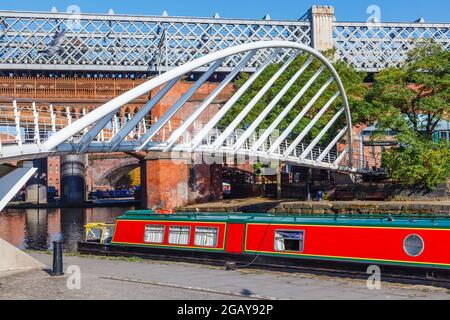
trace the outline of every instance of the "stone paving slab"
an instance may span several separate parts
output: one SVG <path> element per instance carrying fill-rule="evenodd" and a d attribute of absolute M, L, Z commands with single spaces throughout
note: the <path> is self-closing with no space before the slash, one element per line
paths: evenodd
<path fill-rule="evenodd" d="M 450 300 L 450 291 L 440 288 L 383 283 L 381 290 L 369 290 L 363 280 L 337 278 L 300 273 L 286 273 L 261 270 L 242 269 L 235 271 L 226 271 L 222 268 L 183 263 L 154 261 L 147 260 L 135 261 L 78 256 L 64 256 L 65 271 L 69 265 L 78 265 L 82 271 L 81 290 L 67 290 L 67 277 L 52 277 L 44 271 L 33 271 L 7 276 L 0 279 L 0 299 L 181 299 L 198 299 L 202 300 L 219 299 L 322 299 L 382 300 L 413 299 L 443 299 Z M 48 266 L 52 264 L 52 255 L 34 252 L 31 255 Z"/>

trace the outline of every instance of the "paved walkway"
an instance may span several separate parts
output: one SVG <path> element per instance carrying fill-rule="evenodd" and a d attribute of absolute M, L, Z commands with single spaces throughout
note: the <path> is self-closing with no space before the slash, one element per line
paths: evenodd
<path fill-rule="evenodd" d="M 402 299 L 450 299 L 450 291 L 440 288 L 383 283 L 380 290 L 368 290 L 365 281 L 359 280 L 334 278 L 305 274 L 250 270 L 226 271 L 220 268 L 191 264 L 141 260 L 133 261 L 115 258 L 107 259 L 98 257 L 64 256 L 65 270 L 71 265 L 78 265 L 81 270 L 81 290 L 68 290 L 67 285 L 68 276 L 60 277 L 52 277 L 44 271 L 35 271 L 11 275 L 0 278 L 0 299 L 178 299 L 183 300 L 198 299 L 202 300 L 217 299 L 355 299 L 362 300 L 381 299 L 385 300 Z M 52 256 L 40 253 L 30 254 L 48 266 L 52 265 Z"/>

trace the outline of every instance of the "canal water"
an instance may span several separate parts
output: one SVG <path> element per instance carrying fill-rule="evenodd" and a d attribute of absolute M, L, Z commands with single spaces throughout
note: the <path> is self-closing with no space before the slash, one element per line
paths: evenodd
<path fill-rule="evenodd" d="M 49 209 L 8 209 L 0 212 L 0 238 L 1 238 L 22 249 L 43 250 L 51 250 L 52 241 L 58 239 L 63 239 L 64 243 L 64 250 L 68 252 L 76 252 L 77 248 L 77 242 L 84 240 L 85 232 L 85 227 L 86 223 L 99 222 L 114 223 L 116 217 L 133 208 L 115 207 L 103 208 L 71 208 Z"/>

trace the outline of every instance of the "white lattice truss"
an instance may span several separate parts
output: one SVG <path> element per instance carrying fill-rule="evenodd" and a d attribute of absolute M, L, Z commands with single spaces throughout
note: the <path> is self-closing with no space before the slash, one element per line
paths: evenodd
<path fill-rule="evenodd" d="M 67 124 L 59 127 L 51 105 L 49 119 L 42 119 L 33 102 L 32 107 L 32 120 L 23 119 L 17 103 L 13 103 L 14 119 L 9 127 L 9 135 L 15 138 L 14 143 L 0 145 L 0 162 L 6 162 L 65 154 L 150 151 L 219 154 L 248 157 L 332 170 L 352 171 L 352 128 L 350 111 L 345 91 L 339 76 L 331 64 L 322 54 L 306 45 L 284 41 L 262 41 L 232 47 L 201 57 L 149 80 L 75 120 L 67 109 Z M 226 59 L 236 59 L 237 65 L 181 123 L 174 125 L 175 116 L 200 87 L 208 80 Z M 263 50 L 269 55 L 267 59 L 256 66 L 256 70 L 208 120 L 200 125 L 198 121 L 217 97 Z M 199 69 L 207 69 L 172 106 L 160 117 L 149 122 L 148 115 L 152 110 L 179 80 Z M 237 103 L 269 65 L 280 59 L 287 52 L 289 57 L 284 59 L 271 77 L 250 101 L 238 109 L 237 115 L 225 128 L 219 128 L 218 124 Z M 302 55 L 306 62 L 287 81 L 253 121 L 243 129 L 240 125 L 298 56 Z M 116 115 L 120 108 L 156 88 L 162 88 L 134 115 L 119 119 Z M 275 108 L 292 88 L 295 95 L 263 130 L 259 130 L 264 119 L 273 114 Z M 300 133 L 293 135 L 294 130 L 306 116 L 310 120 Z M 335 132 L 334 138 L 327 138 L 325 145 L 322 140 L 328 132 Z M 322 105 L 317 103 L 324 94 L 330 95 L 330 99 L 323 97 L 327 102 Z M 288 125 L 279 126 L 288 115 L 291 120 Z M 325 124 L 315 129 L 321 119 L 326 119 Z M 319 76 L 324 76 L 325 83 L 317 83 Z M 320 90 L 312 89 L 313 84 L 317 84 Z M 300 100 L 309 93 L 310 99 Z M 320 132 L 312 136 L 313 128 Z M 312 76 L 306 78 L 308 68 Z M 292 87 L 301 80 L 302 85 Z M 314 61 L 320 63 L 319 69 Z M 110 136 L 105 136 L 106 130 Z"/>
<path fill-rule="evenodd" d="M 140 17 L 101 15 L 77 15 L 49 13 L 0 12 L 0 69 L 44 69 L 48 70 L 109 71 L 141 71 L 166 71 L 209 53 L 245 43 L 275 39 L 310 44 L 310 27 L 308 22 L 278 22 L 254 20 L 237 20 L 170 17 Z M 224 60 L 218 71 L 227 71 L 236 66 L 238 60 L 231 57 Z M 264 51 L 252 58 L 247 68 L 252 69 L 267 58 Z M 45 51 L 50 48 L 55 49 L 49 54 Z"/>
<path fill-rule="evenodd" d="M 14 12 L 2 11 L 0 15 L 0 70 L 43 70 L 109 72 L 163 72 L 210 53 L 234 46 L 251 42 L 274 40 L 290 41 L 310 45 L 312 30 L 310 21 L 285 21 L 208 18 L 162 17 L 108 15 Z M 402 23 L 349 23 L 335 22 L 333 36 L 338 56 L 354 65 L 358 70 L 377 71 L 389 66 L 396 66 L 403 62 L 406 54 L 418 39 L 432 39 L 448 49 L 450 45 L 449 34 L 450 24 Z M 268 57 L 264 51 L 253 57 L 247 67 L 250 72 Z M 231 57 L 224 60 L 218 71 L 229 72 L 239 61 Z M 285 52 L 279 59 L 287 57 Z"/>
<path fill-rule="evenodd" d="M 335 46 L 340 58 L 352 65 L 357 69 L 371 72 L 375 72 L 390 67 L 399 67 L 405 60 L 409 51 L 421 41 L 427 40 L 431 40 L 439 44 L 445 49 L 450 50 L 450 24 L 403 23 L 344 23 L 336 22 L 334 26 L 333 39 L 334 37 Z"/>

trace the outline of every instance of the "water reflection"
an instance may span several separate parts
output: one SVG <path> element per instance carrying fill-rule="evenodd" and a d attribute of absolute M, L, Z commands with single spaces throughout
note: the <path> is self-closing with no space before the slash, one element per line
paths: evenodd
<path fill-rule="evenodd" d="M 48 224 L 47 219 L 48 214 L 47 210 L 31 209 L 25 209 L 24 213 L 26 218 L 25 221 L 25 233 L 24 242 L 25 248 L 33 249 L 38 250 L 46 250 Z"/>
<path fill-rule="evenodd" d="M 116 217 L 120 215 L 125 211 L 133 208 L 126 208 L 113 207 L 109 208 L 73 208 L 51 209 L 10 209 L 0 212 L 0 237 L 14 245 L 22 249 L 45 250 L 50 250 L 52 241 L 58 238 L 64 239 L 64 247 L 66 251 L 76 251 L 76 243 L 84 239 L 85 230 L 84 225 L 93 222 L 99 222 L 114 223 Z"/>

